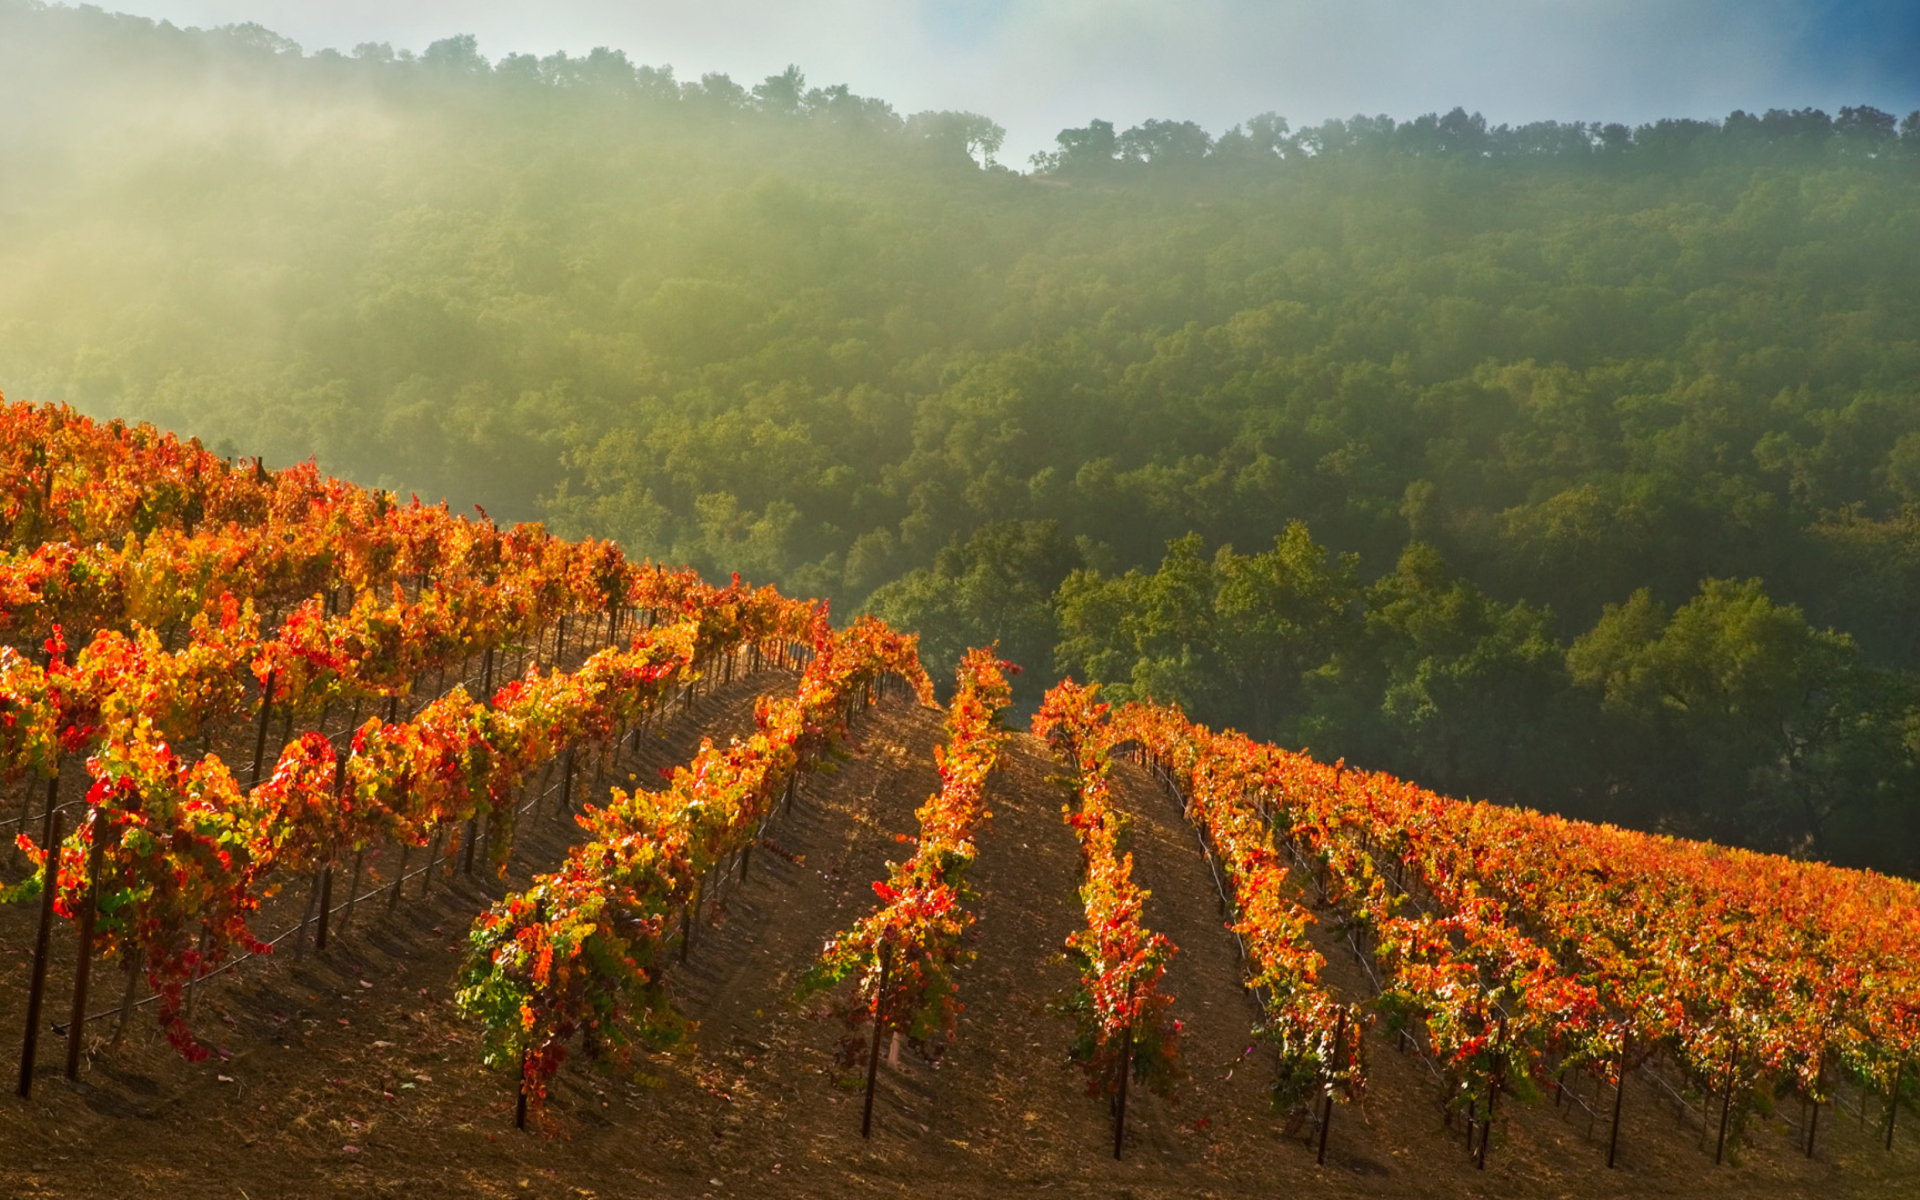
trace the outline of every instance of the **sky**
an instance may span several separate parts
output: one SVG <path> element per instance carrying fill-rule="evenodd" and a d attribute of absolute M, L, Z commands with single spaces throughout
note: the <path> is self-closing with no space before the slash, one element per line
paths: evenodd
<path fill-rule="evenodd" d="M 1460 105 L 1497 123 L 1542 119 L 1643 121 L 1665 116 L 1719 117 L 1731 111 L 1869 104 L 1902 114 L 1920 107 L 1920 0 L 814 0 L 223 0 L 97 0 L 104 7 L 198 27 L 255 21 L 314 50 L 381 41 L 417 51 L 446 35 L 474 34 L 483 54 L 585 52 L 604 44 L 648 65 L 672 65 L 683 80 L 718 70 L 747 85 L 797 63 L 813 85 L 845 83 L 904 112 L 962 108 L 987 115 L 1009 129 L 1005 162 L 1051 147 L 1056 132 L 1101 116 L 1124 128 L 1150 117 L 1196 121 L 1216 133 L 1256 113 L 1276 111 L 1299 126 L 1331 117 L 1382 113 L 1403 119 Z"/>

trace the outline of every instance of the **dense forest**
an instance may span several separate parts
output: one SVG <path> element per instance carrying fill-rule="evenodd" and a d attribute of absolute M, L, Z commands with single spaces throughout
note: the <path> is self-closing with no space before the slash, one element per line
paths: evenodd
<path fill-rule="evenodd" d="M 359 480 L 770 583 L 918 629 L 936 675 L 966 646 L 1000 638 L 1029 701 L 1061 673 L 1187 705 L 1195 716 L 1477 797 L 1910 873 L 1920 868 L 1920 120 L 1866 107 L 1621 124 L 1494 126 L 1471 114 L 1340 119 L 1297 130 L 1270 113 L 1216 136 L 1186 121 L 1069 129 L 1023 173 L 995 162 L 1004 132 L 976 113 L 910 114 L 790 71 L 749 86 L 715 74 L 690 82 L 612 51 L 490 60 L 460 36 L 413 55 L 380 45 L 311 54 L 257 26 L 197 32 L 98 11 L 0 2 L 0 391 L 180 428 L 224 453 L 305 459 Z"/>

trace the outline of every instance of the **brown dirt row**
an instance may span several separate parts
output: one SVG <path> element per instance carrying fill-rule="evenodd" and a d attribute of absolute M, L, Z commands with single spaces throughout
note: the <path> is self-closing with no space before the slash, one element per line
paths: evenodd
<path fill-rule="evenodd" d="M 297 955 L 290 942 L 200 986 L 194 1028 L 217 1053 L 205 1064 L 187 1064 L 165 1044 L 148 1009 L 137 1012 L 120 1052 L 105 1053 L 112 1018 L 90 1023 L 88 1064 L 78 1085 L 61 1078 L 66 1040 L 42 1030 L 34 1095 L 0 1120 L 0 1195 L 171 1195 L 187 1183 L 222 1196 L 361 1194 L 364 1166 L 386 1137 L 419 1156 L 418 1182 L 441 1177 L 446 1149 L 408 1128 L 457 1130 L 511 1099 L 511 1083 L 478 1067 L 472 1030 L 456 1022 L 448 1003 L 472 918 L 493 900 L 559 862 L 581 831 L 559 813 L 557 770 L 538 809 L 523 816 L 506 878 L 489 876 L 483 861 L 467 876 L 457 855 L 444 856 L 431 877 L 414 874 L 391 912 L 384 894 L 359 905 L 349 929 L 323 956 Z M 688 760 L 703 734 L 721 738 L 750 730 L 756 694 L 791 688 L 795 675 L 770 670 L 698 698 L 690 712 L 675 713 L 616 762 L 615 783 L 658 787 L 658 771 Z M 35 913 L 21 905 L 0 907 L 0 1029 L 17 1049 Z M 48 993 L 48 1019 L 64 1022 L 72 975 L 73 935 L 64 925 L 56 930 Z M 307 899 L 304 880 L 266 902 L 256 926 L 268 935 L 297 926 Z M 93 1011 L 117 1004 L 121 976 L 96 961 Z M 392 850 L 369 857 L 363 893 L 391 880 Z M 590 772 L 582 759 L 574 803 L 590 798 Z M 409 872 L 424 866 L 424 852 L 414 851 Z M 9 1088 L 17 1058 L 7 1055 Z"/>
<path fill-rule="evenodd" d="M 50 1076 L 0 1123 L 0 1194 L 30 1196 L 365 1196 L 1108 1196 L 1908 1196 L 1920 1178 L 1920 1136 L 1906 1130 L 1892 1159 L 1879 1148 L 1874 1127 L 1828 1112 L 1817 1159 L 1801 1158 L 1787 1133 L 1757 1118 L 1738 1165 L 1720 1168 L 1646 1081 L 1628 1085 L 1621 1169 L 1605 1170 L 1605 1126 L 1543 1101 L 1508 1105 L 1483 1173 L 1441 1119 L 1437 1086 L 1422 1061 L 1377 1039 L 1369 1046 L 1373 1087 L 1364 1106 L 1336 1110 L 1326 1167 L 1316 1167 L 1305 1127 L 1268 1108 L 1269 1055 L 1248 1036 L 1255 1019 L 1202 851 L 1166 792 L 1130 764 L 1116 767 L 1116 797 L 1133 817 L 1131 844 L 1151 923 L 1181 947 L 1169 971 L 1188 1075 L 1173 1103 L 1135 1094 L 1125 1159 L 1111 1159 L 1108 1110 L 1064 1056 L 1071 1028 L 1056 1003 L 1075 981 L 1059 950 L 1079 920 L 1076 850 L 1041 746 L 1025 736 L 1011 739 L 988 788 L 994 813 L 971 878 L 978 921 L 960 982 L 965 1007 L 954 1044 L 934 1060 L 907 1050 L 897 1068 L 882 1065 L 873 1140 L 859 1138 L 861 1069 L 838 1060 L 840 1028 L 790 995 L 826 939 L 876 903 L 870 887 L 914 827 L 913 810 L 937 785 L 930 752 L 941 734 L 938 714 L 895 701 L 861 719 L 860 751 L 809 784 L 742 881 L 730 882 L 669 988 L 694 1026 L 686 1043 L 597 1068 L 575 1058 L 555 1086 L 549 1134 L 514 1132 L 511 1080 L 476 1065 L 474 1032 L 446 1004 L 469 921 L 502 885 L 460 878 L 390 917 L 366 919 L 325 958 L 242 969 L 203 998 L 230 1056 L 197 1066 L 179 1061 L 148 1031 L 73 1088 Z M 744 727 L 751 682 L 726 689 L 650 745 L 638 776 L 690 754 L 697 730 Z M 0 910 L 0 1030 L 17 1028 L 23 914 Z M 1370 993 L 1364 970 L 1332 936 L 1330 913 L 1318 930 L 1331 984 L 1354 999 Z M 561 854 L 562 829 L 533 828 L 512 881 Z"/>
<path fill-rule="evenodd" d="M 1613 1094 L 1583 1077 L 1570 1087 L 1598 1116 L 1572 1103 L 1556 1106 L 1543 1084 L 1532 1101 L 1505 1097 L 1484 1172 L 1466 1151 L 1464 1124 L 1445 1125 L 1440 1079 L 1425 1062 L 1376 1030 L 1367 1040 L 1369 1092 L 1361 1107 L 1337 1106 L 1329 1132 L 1327 1166 L 1315 1171 L 1308 1124 L 1273 1158 L 1253 1151 L 1259 1127 L 1279 1124 L 1272 1115 L 1259 1114 L 1255 1096 L 1234 1092 L 1235 1110 L 1248 1122 L 1245 1135 L 1223 1142 L 1221 1167 L 1237 1162 L 1250 1180 L 1283 1178 L 1306 1194 L 1340 1194 L 1347 1183 L 1372 1196 L 1785 1196 L 1906 1195 L 1920 1188 L 1920 1142 L 1904 1139 L 1893 1156 L 1883 1150 L 1876 1122 L 1828 1110 L 1822 1117 L 1817 1157 L 1807 1160 L 1785 1118 L 1798 1119 L 1798 1105 L 1790 1101 L 1775 1119 L 1753 1116 L 1735 1166 L 1714 1167 L 1711 1132 L 1702 1149 L 1698 1109 L 1682 1118 L 1659 1084 L 1644 1074 L 1630 1078 L 1624 1100 L 1618 1166 L 1608 1171 L 1605 1154 Z M 1135 815 L 1136 873 L 1155 890 L 1147 916 L 1183 947 L 1167 980 L 1182 1013 L 1194 1013 L 1208 980 L 1235 976 L 1211 960 L 1197 973 L 1197 954 L 1237 959 L 1201 848 L 1170 793 L 1132 763 L 1116 764 L 1116 795 Z M 1338 930 L 1338 912 L 1321 908 L 1311 936 L 1327 961 L 1326 983 L 1344 1000 L 1366 1000 L 1375 994 L 1367 971 Z M 1196 1084 L 1206 1043 L 1197 1014 L 1187 1049 Z"/>

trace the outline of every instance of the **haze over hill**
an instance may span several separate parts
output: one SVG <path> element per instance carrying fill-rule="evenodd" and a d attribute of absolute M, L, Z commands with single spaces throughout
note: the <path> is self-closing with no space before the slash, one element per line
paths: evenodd
<path fill-rule="evenodd" d="M 1011 162 L 1052 148 L 1055 131 L 1097 114 L 1127 126 L 1152 118 L 1192 119 L 1217 132 L 1259 111 L 1276 110 L 1310 123 L 1355 112 L 1411 114 L 1461 105 L 1507 123 L 1576 115 L 1637 123 L 1678 116 L 1712 118 L 1738 108 L 1838 108 L 1868 97 L 1898 113 L 1920 106 L 1920 17 L 1902 0 L 1584 0 L 1554 3 L 1507 0 L 1143 0 L 1093 5 L 1070 0 L 817 0 L 802 4 L 773 0 L 552 0 L 536 6 L 487 0 L 127 0 L 126 10 L 185 27 L 257 22 L 314 50 L 383 42 L 416 52 L 455 31 L 473 34 L 489 58 L 517 52 L 586 54 L 599 45 L 622 48 L 637 62 L 673 64 L 688 79 L 716 70 L 755 80 L 799 61 L 812 74 L 888 100 L 902 111 L 961 109 L 985 112 L 1007 128 Z"/>
<path fill-rule="evenodd" d="M 1269 114 L 1219 133 L 1176 119 L 1067 129 L 1031 176 L 991 164 L 1005 136 L 989 115 L 914 113 L 788 72 L 750 84 L 635 65 L 617 52 L 485 59 L 471 39 L 448 38 L 414 58 L 380 47 L 311 56 L 261 28 L 195 33 L 105 14 L 0 3 L 0 391 L 168 425 L 277 464 L 314 453 L 327 469 L 720 572 L 734 570 L 920 629 L 938 674 L 962 646 L 1000 638 L 1033 690 L 1066 670 L 1288 743 L 1402 772 L 1443 789 L 1912 872 L 1920 866 L 1916 596 L 1920 583 L 1920 119 L 1859 106 L 1622 125 L 1494 125 L 1468 112 L 1292 125 Z"/>

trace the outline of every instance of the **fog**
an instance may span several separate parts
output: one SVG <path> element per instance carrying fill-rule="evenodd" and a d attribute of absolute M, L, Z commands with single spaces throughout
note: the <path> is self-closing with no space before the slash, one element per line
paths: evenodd
<path fill-rule="evenodd" d="M 1888 63 L 1912 24 L 1890 8 L 1573 5 L 1339 6 L 1127 5 L 699 10 L 338 5 L 154 9 L 176 24 L 0 1 L 0 392 L 167 427 L 276 466 L 307 458 L 356 481 L 620 542 L 628 553 L 771 583 L 915 630 L 934 669 L 997 639 L 1032 695 L 1063 673 L 1460 793 L 1903 870 L 1918 869 L 1920 606 L 1920 118 Z"/>
<path fill-rule="evenodd" d="M 313 49 L 380 41 L 415 50 L 455 33 L 472 33 L 489 56 L 618 47 L 637 62 L 674 65 L 686 79 L 717 70 L 755 80 L 797 62 L 819 82 L 843 82 L 906 109 L 963 109 L 986 113 L 1008 129 L 1012 162 L 1050 147 L 1056 130 L 1099 116 L 1128 125 L 1153 117 L 1195 120 L 1217 132 L 1255 112 L 1280 111 L 1299 121 L 1380 112 L 1403 116 L 1460 105 L 1512 123 L 1549 118 L 1636 122 L 1671 116 L 1716 117 L 1736 108 L 1837 107 L 1867 99 L 1902 113 L 1920 103 L 1920 8 L 1894 0 L 1432 0 L 1127 0 L 1123 2 L 970 0 L 951 2 L 724 0 L 694 5 L 653 0 L 568 0 L 540 5 L 424 0 L 314 4 L 291 0 L 134 0 L 125 10 L 189 26 L 257 21 Z"/>

